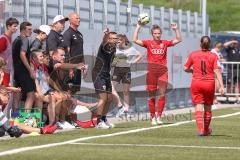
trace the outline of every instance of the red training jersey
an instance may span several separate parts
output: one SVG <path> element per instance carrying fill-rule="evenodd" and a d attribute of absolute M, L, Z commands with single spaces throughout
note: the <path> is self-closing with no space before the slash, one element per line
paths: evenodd
<path fill-rule="evenodd" d="M 192 79 L 195 80 L 214 80 L 215 78 L 214 71 L 215 69 L 219 69 L 218 64 L 218 58 L 216 55 L 209 51 L 205 51 L 199 50 L 197 51 L 195 51 L 191 52 L 188 58 L 186 64 L 185 62 L 185 67 L 189 69 L 192 67 L 193 71 L 193 75 Z"/>
<path fill-rule="evenodd" d="M 0 54 L 7 49 L 7 43 L 8 45 L 7 40 L 5 37 L 1 37 L 0 40 Z M 11 37 L 9 37 L 5 34 L 3 34 L 7 37 L 8 37 L 10 44 L 11 42 Z"/>
<path fill-rule="evenodd" d="M 157 42 L 153 40 L 143 40 L 143 48 L 144 46 L 147 50 L 147 59 L 148 63 L 156 63 L 162 65 L 167 66 L 167 48 L 174 45 L 172 41 L 165 40 L 161 40 L 158 42 Z"/>

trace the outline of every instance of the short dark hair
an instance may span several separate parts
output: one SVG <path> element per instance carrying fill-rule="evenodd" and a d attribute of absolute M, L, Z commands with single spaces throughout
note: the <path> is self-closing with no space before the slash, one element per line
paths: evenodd
<path fill-rule="evenodd" d="M 107 43 L 110 36 L 111 35 L 117 35 L 117 33 L 113 31 L 110 32 L 104 35 L 103 39 L 101 43 L 101 45 L 105 45 Z"/>
<path fill-rule="evenodd" d="M 34 29 L 33 32 L 37 34 L 44 33 L 46 32 L 43 32 L 39 29 Z"/>
<path fill-rule="evenodd" d="M 221 45 L 222 47 L 222 42 L 218 41 L 214 44 L 214 47 L 220 46 Z"/>
<path fill-rule="evenodd" d="M 161 31 L 159 32 L 162 33 L 162 30 L 159 25 L 154 24 L 151 29 L 151 33 L 153 34 L 153 31 L 157 29 Z"/>
<path fill-rule="evenodd" d="M 22 22 L 20 25 L 20 32 L 23 30 L 25 30 L 27 26 L 31 26 L 33 25 L 29 22 L 25 21 L 26 22 Z"/>
<path fill-rule="evenodd" d="M 65 53 L 65 48 L 60 46 L 58 47 L 54 50 L 53 51 L 52 55 L 59 53 L 58 52 L 58 50 L 63 50 Z"/>
<path fill-rule="evenodd" d="M 8 29 L 8 26 L 12 26 L 13 24 L 17 24 L 18 26 L 19 22 L 16 18 L 12 17 L 11 17 L 7 19 L 6 22 L 6 26 Z"/>

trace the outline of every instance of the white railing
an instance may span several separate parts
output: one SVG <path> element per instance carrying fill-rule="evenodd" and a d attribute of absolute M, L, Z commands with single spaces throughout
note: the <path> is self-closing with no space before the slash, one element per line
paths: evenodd
<path fill-rule="evenodd" d="M 225 91 L 224 96 L 220 96 L 220 95 L 217 90 L 217 84 L 216 86 L 216 90 L 215 95 L 216 95 L 218 100 L 221 101 L 235 102 L 240 100 L 239 96 L 240 97 L 239 85 L 240 81 L 240 62 L 223 62 L 221 63 L 222 69 L 223 82 Z"/>
<path fill-rule="evenodd" d="M 150 24 L 161 24 L 163 31 L 172 35 L 172 32 L 169 28 L 171 22 L 176 22 L 180 27 L 183 36 L 198 37 L 205 35 L 206 30 L 204 24 L 209 22 L 204 23 L 203 20 L 202 15 L 196 12 L 194 12 L 170 9 L 162 7 L 158 8 L 154 6 L 147 6 L 132 4 L 132 1 L 128 1 L 128 3 L 124 3 L 119 0 L 53 0 L 49 1 L 45 0 L 4 0 L 5 9 L 4 10 L 4 19 L 13 16 L 19 19 L 19 21 L 31 21 L 34 27 L 38 26 L 42 24 L 50 24 L 54 16 L 58 14 L 62 14 L 66 16 L 73 11 L 80 13 L 81 17 L 81 27 L 89 29 L 103 29 L 106 25 L 112 30 L 119 31 L 124 33 L 133 31 L 139 12 L 146 12 L 150 15 L 151 19 Z M 144 32 L 149 32 L 151 25 L 147 25 L 142 29 L 146 31 Z"/>

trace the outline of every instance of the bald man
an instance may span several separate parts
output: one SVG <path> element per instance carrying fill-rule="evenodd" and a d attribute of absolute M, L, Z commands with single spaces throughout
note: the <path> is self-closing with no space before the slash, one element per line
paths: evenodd
<path fill-rule="evenodd" d="M 68 58 L 69 58 L 71 63 L 84 63 L 83 44 L 83 36 L 78 30 L 79 25 L 80 27 L 80 17 L 77 13 L 73 12 L 69 14 L 69 19 L 70 25 L 68 29 L 64 32 L 63 36 L 65 45 L 67 46 L 67 52 L 68 50 L 67 57 Z M 68 83 L 74 84 L 75 91 L 79 91 L 80 90 L 81 80 L 81 70 L 70 70 L 69 73 L 69 79 Z M 85 69 L 83 74 L 84 78 L 86 74 Z"/>

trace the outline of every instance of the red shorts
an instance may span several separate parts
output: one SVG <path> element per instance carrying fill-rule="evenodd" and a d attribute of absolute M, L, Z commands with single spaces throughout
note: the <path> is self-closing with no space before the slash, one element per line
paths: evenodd
<path fill-rule="evenodd" d="M 146 90 L 149 91 L 154 91 L 159 89 L 159 87 L 164 86 L 166 87 L 168 83 L 168 72 L 165 72 L 164 74 L 157 72 L 150 72 L 150 70 L 147 74 L 146 81 L 147 85 L 146 86 Z"/>
<path fill-rule="evenodd" d="M 213 80 L 206 81 L 198 80 L 193 80 L 191 84 L 191 88 L 190 89 L 191 93 L 192 101 L 194 105 L 198 104 L 211 105 L 213 104 L 215 89 L 215 81 Z"/>

